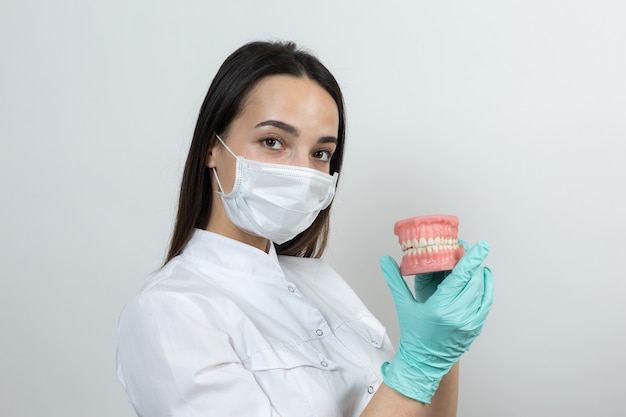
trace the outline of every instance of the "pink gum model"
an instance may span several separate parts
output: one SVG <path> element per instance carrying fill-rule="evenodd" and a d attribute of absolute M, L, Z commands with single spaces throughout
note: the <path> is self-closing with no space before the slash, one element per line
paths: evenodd
<path fill-rule="evenodd" d="M 428 216 L 418 216 L 396 222 L 394 228 L 394 234 L 398 236 L 403 255 L 400 267 L 401 274 L 405 276 L 430 272 L 452 270 L 465 251 L 463 247 L 458 245 L 458 228 L 459 222 L 458 217 L 451 215 L 430 215 Z"/>

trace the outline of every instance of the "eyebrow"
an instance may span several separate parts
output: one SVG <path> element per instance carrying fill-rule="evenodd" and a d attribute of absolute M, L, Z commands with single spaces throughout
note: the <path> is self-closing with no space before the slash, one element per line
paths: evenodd
<path fill-rule="evenodd" d="M 292 135 L 293 136 L 298 137 L 300 134 L 299 130 L 294 126 L 284 122 L 276 120 L 266 120 L 255 125 L 255 128 L 259 127 L 268 126 L 272 126 L 280 129 Z M 319 139 L 317 143 L 332 143 L 337 144 L 339 140 L 335 137 L 331 136 L 324 136 Z"/>
<path fill-rule="evenodd" d="M 300 133 L 297 128 L 289 124 L 276 120 L 267 120 L 262 122 L 261 122 L 256 125 L 255 128 L 265 126 L 273 126 L 282 130 L 292 135 L 297 137 Z"/>

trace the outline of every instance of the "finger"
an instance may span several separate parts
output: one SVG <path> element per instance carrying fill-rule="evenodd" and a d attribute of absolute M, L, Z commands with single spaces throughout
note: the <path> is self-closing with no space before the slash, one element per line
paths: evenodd
<path fill-rule="evenodd" d="M 480 312 L 484 322 L 490 310 L 493 303 L 494 293 L 494 283 L 493 274 L 490 268 L 484 266 L 484 291 L 481 303 Z"/>
<path fill-rule="evenodd" d="M 485 292 L 485 280 L 484 276 L 485 274 L 484 267 L 479 267 L 473 270 L 472 276 L 464 288 L 456 295 L 455 303 L 459 303 L 459 305 L 465 305 L 467 313 L 475 317 L 481 308 Z"/>
<path fill-rule="evenodd" d="M 465 251 L 469 250 L 469 245 L 466 241 L 459 239 L 458 240 L 458 244 L 461 246 L 465 249 Z"/>
<path fill-rule="evenodd" d="M 480 269 L 482 277 L 478 277 L 482 283 L 483 290 L 480 298 L 480 302 L 476 302 L 477 306 L 471 310 L 473 312 L 471 321 L 475 330 L 476 337 L 482 332 L 482 328 L 485 323 L 493 302 L 494 288 L 494 284 L 493 275 L 491 271 L 487 266 Z"/>
<path fill-rule="evenodd" d="M 390 256 L 387 255 L 380 258 L 380 266 L 395 303 L 397 305 L 415 301 L 412 294 L 400 272 L 399 268 L 395 260 Z"/>
<path fill-rule="evenodd" d="M 427 273 L 415 275 L 414 280 L 415 297 L 416 301 L 423 303 L 427 301 L 437 289 L 439 285 L 443 280 L 449 273 L 451 271 L 439 271 L 435 272 Z"/>
<path fill-rule="evenodd" d="M 463 256 L 459 261 L 453 270 L 453 273 L 461 274 L 465 274 L 469 273 L 480 265 L 485 259 L 489 253 L 489 245 L 486 241 L 482 241 L 477 243 L 472 247 L 466 250 L 466 252 Z"/>
<path fill-rule="evenodd" d="M 434 292 L 437 286 L 437 282 L 434 282 L 435 277 L 434 273 L 426 273 L 422 274 L 414 275 L 414 281 L 415 301 L 422 303 L 428 300 L 428 299 Z"/>
<path fill-rule="evenodd" d="M 439 287 L 442 293 L 444 293 L 448 296 L 456 297 L 465 287 L 471 279 L 474 272 L 481 264 L 487 256 L 489 252 L 489 246 L 487 242 L 481 241 L 476 244 L 468 250 L 465 253 L 461 259 L 454 268 L 452 272 L 442 283 Z"/>
<path fill-rule="evenodd" d="M 434 278 L 434 273 L 431 272 L 429 273 L 418 274 L 414 276 L 414 287 L 416 291 L 419 291 L 425 288 L 431 283 Z"/>

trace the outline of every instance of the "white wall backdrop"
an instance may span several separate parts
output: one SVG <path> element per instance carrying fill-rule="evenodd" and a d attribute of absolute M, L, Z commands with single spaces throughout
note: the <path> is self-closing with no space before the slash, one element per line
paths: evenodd
<path fill-rule="evenodd" d="M 180 176 L 200 103 L 221 61 L 240 44 L 253 39 L 292 39 L 313 50 L 334 73 L 344 88 L 348 111 L 348 149 L 334 210 L 333 233 L 327 260 L 341 272 L 397 340 L 398 331 L 392 302 L 377 264 L 382 254 L 401 255 L 393 230 L 394 221 L 419 214 L 452 213 L 461 219 L 460 236 L 467 241 L 488 240 L 493 248 L 488 260 L 496 279 L 496 300 L 483 334 L 462 361 L 460 416 L 623 416 L 626 334 L 624 251 L 626 168 L 626 4 L 618 0 L 414 1 L 229 1 L 27 1 L 0 2 L 0 156 L 2 289 L 0 293 L 0 416 L 134 416 L 115 375 L 115 329 L 120 310 L 163 259 L 173 220 Z"/>

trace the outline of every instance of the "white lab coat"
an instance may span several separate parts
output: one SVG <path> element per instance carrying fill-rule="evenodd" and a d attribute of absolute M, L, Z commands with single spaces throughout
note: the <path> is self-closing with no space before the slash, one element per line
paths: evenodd
<path fill-rule="evenodd" d="M 382 381 L 379 366 L 393 357 L 394 351 L 384 329 L 340 276 L 322 260 L 276 255 L 274 247 L 267 253 L 245 244 L 204 230 L 196 230 L 184 251 L 151 277 L 141 292 L 128 303 L 121 315 L 118 328 L 117 372 L 129 399 L 140 417 L 174 416 L 294 416 L 358 416 Z"/>

